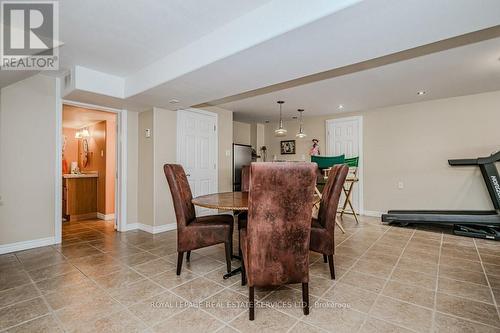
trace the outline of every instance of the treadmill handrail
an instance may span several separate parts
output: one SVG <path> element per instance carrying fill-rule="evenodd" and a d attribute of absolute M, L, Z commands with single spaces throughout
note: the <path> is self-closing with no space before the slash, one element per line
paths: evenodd
<path fill-rule="evenodd" d="M 488 157 L 482 157 L 474 159 L 452 159 L 448 160 L 450 166 L 451 165 L 474 165 L 487 164 L 494 163 L 500 161 L 500 151 L 497 152 Z"/>

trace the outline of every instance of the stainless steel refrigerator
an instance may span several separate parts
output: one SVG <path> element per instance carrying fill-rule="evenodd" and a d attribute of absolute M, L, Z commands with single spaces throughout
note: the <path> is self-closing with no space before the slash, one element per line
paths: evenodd
<path fill-rule="evenodd" d="M 252 147 L 249 145 L 233 144 L 233 191 L 241 191 L 241 171 L 243 166 L 248 165 L 252 162 Z"/>

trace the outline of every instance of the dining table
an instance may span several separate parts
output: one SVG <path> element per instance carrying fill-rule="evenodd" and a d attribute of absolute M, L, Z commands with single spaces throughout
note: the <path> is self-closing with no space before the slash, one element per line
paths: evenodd
<path fill-rule="evenodd" d="M 222 193 L 217 193 L 200 196 L 192 199 L 192 203 L 196 206 L 205 208 L 229 211 L 233 211 L 233 217 L 236 224 L 238 224 L 238 230 L 240 230 L 239 219 L 239 215 L 243 212 L 248 210 L 248 192 L 224 192 Z M 239 273 L 242 271 L 241 266 L 222 276 L 226 279 Z M 241 260 L 241 248 L 238 244 L 239 253 L 237 256 L 232 253 L 232 258 Z M 239 236 L 238 238 L 238 243 L 239 245 Z"/>
<path fill-rule="evenodd" d="M 223 192 L 221 193 L 217 193 L 200 196 L 192 199 L 193 205 L 205 208 L 221 210 L 232 211 L 235 223 L 238 224 L 238 230 L 240 230 L 239 219 L 239 215 L 244 212 L 248 211 L 248 192 Z M 222 276 L 226 279 L 239 273 L 242 271 L 241 266 Z M 238 238 L 238 243 L 239 255 L 237 256 L 232 254 L 232 258 L 241 260 L 241 248 L 239 244 L 239 236 Z M 315 194 L 312 206 L 318 204 L 321 199 L 318 195 Z"/>

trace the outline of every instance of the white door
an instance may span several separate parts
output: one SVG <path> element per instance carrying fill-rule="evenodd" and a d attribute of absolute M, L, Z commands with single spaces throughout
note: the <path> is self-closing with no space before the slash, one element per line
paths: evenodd
<path fill-rule="evenodd" d="M 328 120 L 326 121 L 327 139 L 327 156 L 335 156 L 345 154 L 346 158 L 356 157 L 359 156 L 358 176 L 359 182 L 354 185 L 351 201 L 357 213 L 363 213 L 362 194 L 362 126 L 362 117 L 356 116 L 358 117 L 350 117 Z M 344 195 L 341 198 L 341 203 L 344 203 Z"/>
<path fill-rule="evenodd" d="M 218 192 L 218 181 L 217 152 L 218 141 L 217 130 L 217 114 L 199 110 L 179 110 L 177 116 L 177 157 L 178 163 L 182 165 L 185 171 L 194 197 Z M 214 213 L 210 210 L 197 207 L 197 215 L 205 215 Z"/>

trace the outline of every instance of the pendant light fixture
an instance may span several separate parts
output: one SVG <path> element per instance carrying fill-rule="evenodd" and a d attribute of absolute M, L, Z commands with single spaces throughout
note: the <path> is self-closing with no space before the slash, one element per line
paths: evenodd
<path fill-rule="evenodd" d="M 304 109 L 299 109 L 296 111 L 298 111 L 300 115 L 299 120 L 300 124 L 299 126 L 299 130 L 297 134 L 296 133 L 296 137 L 301 138 L 305 138 L 307 136 L 304 132 L 303 127 L 303 115 Z"/>
<path fill-rule="evenodd" d="M 275 136 L 280 137 L 286 136 L 287 132 L 287 130 L 283 127 L 282 112 L 282 106 L 284 103 L 284 101 L 277 101 L 277 102 L 279 105 L 280 111 L 280 115 L 279 126 L 275 131 Z"/>

